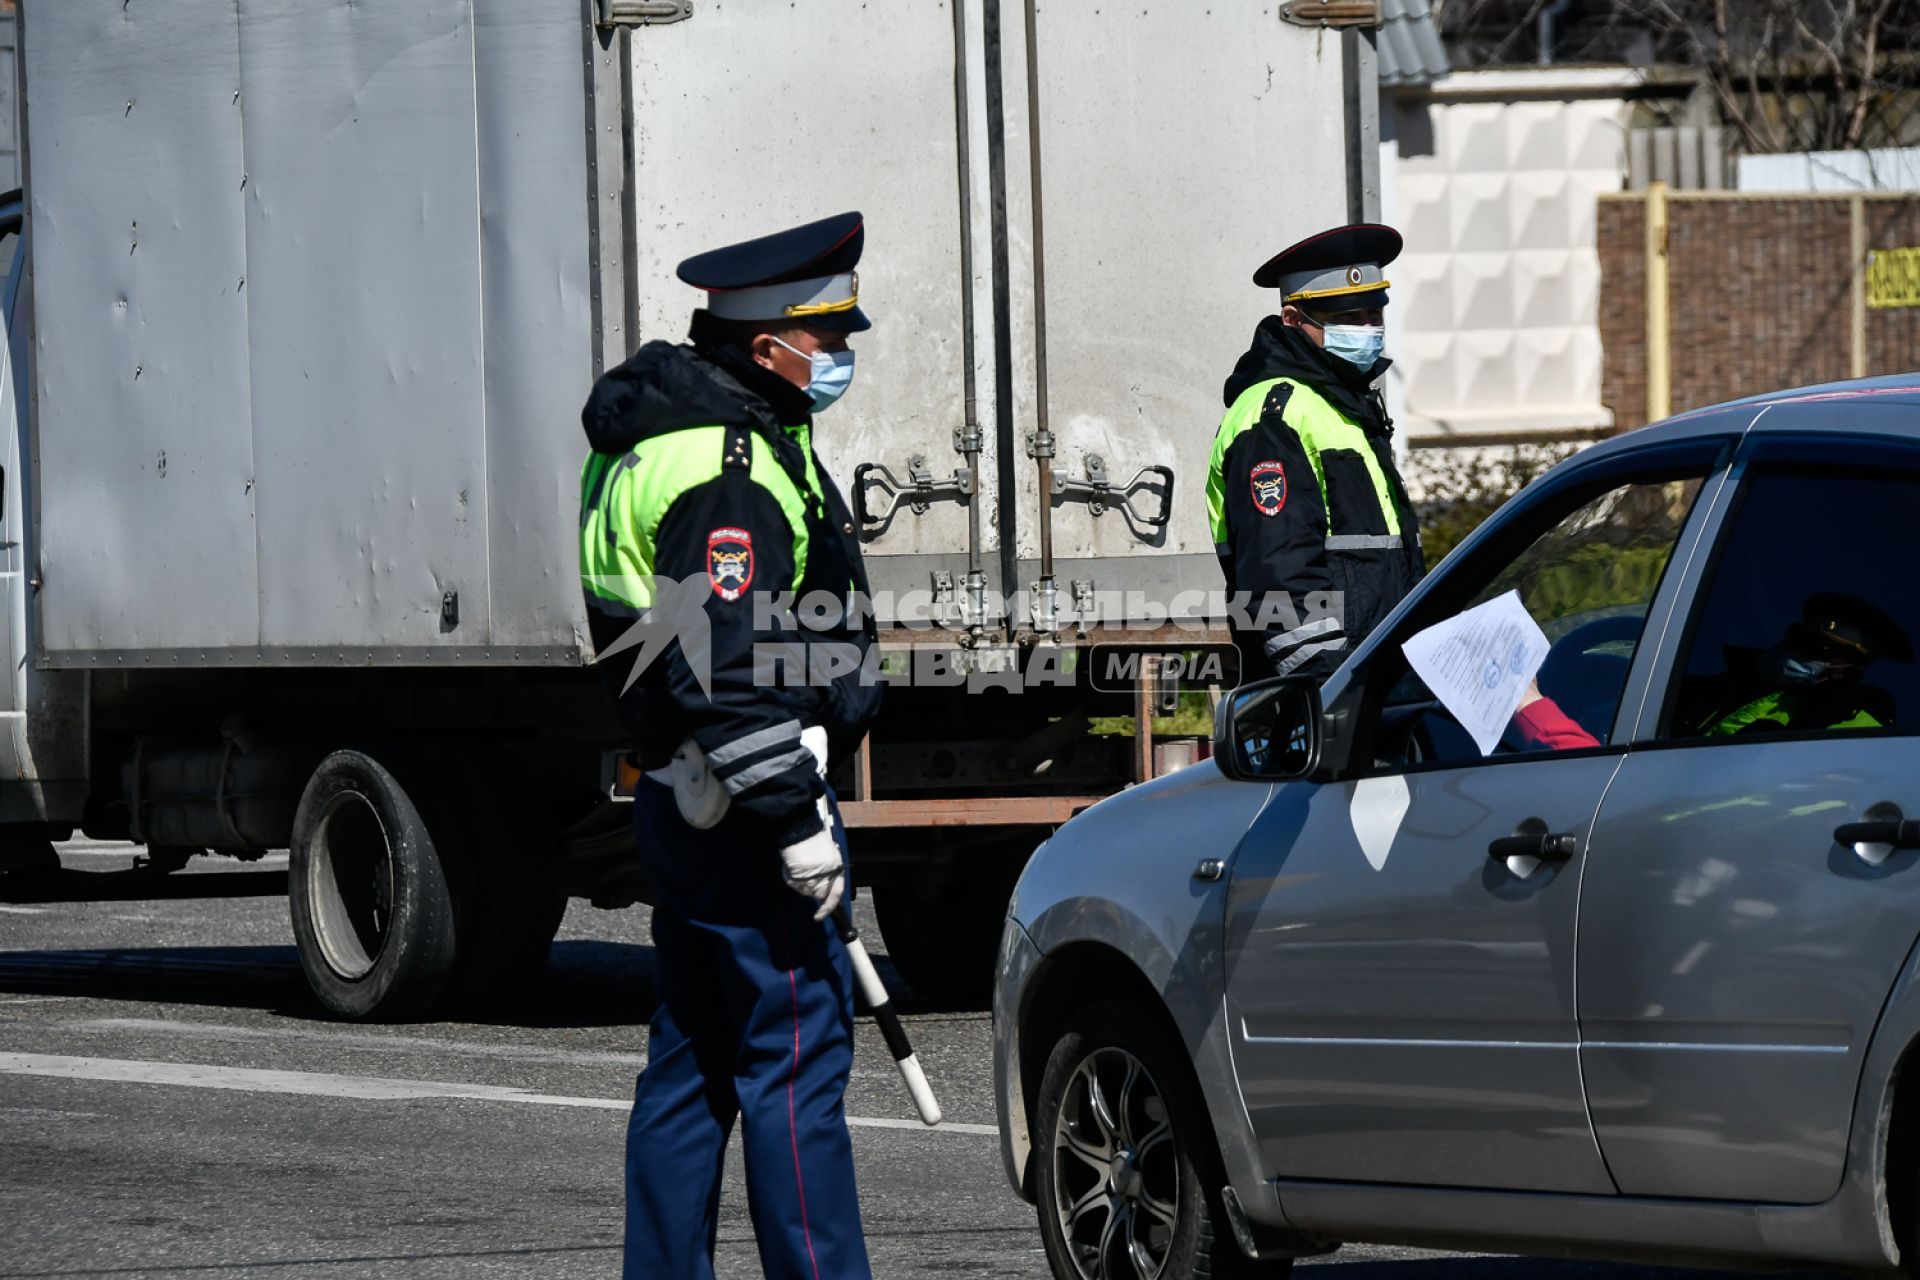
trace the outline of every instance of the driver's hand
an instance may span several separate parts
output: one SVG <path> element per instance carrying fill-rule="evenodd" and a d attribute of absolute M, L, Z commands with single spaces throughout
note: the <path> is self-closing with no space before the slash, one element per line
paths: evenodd
<path fill-rule="evenodd" d="M 1533 703 L 1542 699 L 1543 695 L 1540 690 L 1536 679 L 1530 680 L 1529 685 L 1519 704 L 1519 709 L 1523 709 Z"/>

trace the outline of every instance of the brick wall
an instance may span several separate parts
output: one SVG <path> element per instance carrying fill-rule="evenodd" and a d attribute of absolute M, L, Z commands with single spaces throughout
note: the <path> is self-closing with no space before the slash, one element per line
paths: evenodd
<path fill-rule="evenodd" d="M 1920 307 L 1868 309 L 1866 323 L 1868 369 L 1874 373 L 1920 369 Z M 1866 202 L 1867 248 L 1920 246 L 1920 197 L 1910 199 Z"/>
<path fill-rule="evenodd" d="M 1613 412 L 1616 429 L 1623 430 L 1645 425 L 1647 389 L 1645 299 L 1645 209 L 1641 200 L 1602 199 L 1598 202 L 1597 237 L 1601 269 L 1600 306 L 1600 332 L 1602 347 L 1602 403 Z"/>
<path fill-rule="evenodd" d="M 1850 376 L 1852 346 L 1851 199 L 1844 197 L 1677 197 L 1668 199 L 1671 404 L 1674 413 L 1757 392 Z M 1601 200 L 1597 229 L 1602 275 L 1603 396 L 1620 430 L 1646 423 L 1644 201 L 1609 197 Z M 1920 308 L 1867 312 L 1866 360 L 1868 374 L 1920 369 Z M 1920 245 L 1920 197 L 1872 197 L 1864 202 L 1867 248 Z"/>

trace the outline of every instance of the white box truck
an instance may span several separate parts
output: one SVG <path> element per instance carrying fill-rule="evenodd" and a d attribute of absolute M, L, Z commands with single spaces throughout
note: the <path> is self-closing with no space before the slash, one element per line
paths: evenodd
<path fill-rule="evenodd" d="M 861 881 L 873 890 L 891 954 L 911 983 L 940 998 L 982 992 L 1011 880 L 1047 829 L 1167 760 L 1149 737 L 1090 734 L 1089 718 L 1150 711 L 1163 695 L 1144 664 L 1103 680 L 1092 655 L 1199 650 L 1225 634 L 1195 596 L 1220 587 L 1202 496 L 1221 383 L 1270 300 L 1249 285 L 1250 270 L 1282 244 L 1366 210 L 1375 124 L 1368 3 L 1135 0 L 665 0 L 25 0 L 19 26 L 23 185 L 4 205 L 7 439 L 1 488 L 10 680 L 0 684 L 0 858 L 32 866 L 67 832 L 146 842 L 157 870 L 199 854 L 291 848 L 290 899 L 303 965 L 325 1003 L 345 1017 L 404 1017 L 456 992 L 483 1000 L 538 971 L 569 893 L 614 906 L 641 896 L 576 577 L 580 406 L 594 378 L 647 338 L 680 338 L 697 297 L 672 277 L 682 256 L 847 208 L 867 214 L 860 385 L 818 430 L 824 460 L 859 499 L 875 591 L 942 619 L 932 630 L 883 614 L 883 641 L 910 673 L 858 758 L 835 763 Z M 1067 676 L 1013 692 L 1037 654 Z"/>

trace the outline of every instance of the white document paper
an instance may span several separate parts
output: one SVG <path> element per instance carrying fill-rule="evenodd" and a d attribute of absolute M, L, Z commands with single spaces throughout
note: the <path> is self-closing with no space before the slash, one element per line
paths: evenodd
<path fill-rule="evenodd" d="M 1550 646 L 1544 633 L 1527 611 L 1514 590 L 1416 634 L 1402 646 L 1407 660 L 1439 701 L 1473 739 L 1484 757 L 1493 750 L 1545 659 Z"/>

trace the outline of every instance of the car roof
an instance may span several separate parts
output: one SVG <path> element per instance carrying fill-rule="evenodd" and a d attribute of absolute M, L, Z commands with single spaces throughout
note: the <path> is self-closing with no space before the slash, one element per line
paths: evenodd
<path fill-rule="evenodd" d="M 1819 400 L 1826 401 L 1864 400 L 1897 405 L 1920 406 L 1920 371 L 1874 377 L 1830 382 L 1748 396 L 1697 411 L 1705 414 L 1719 410 L 1777 405 Z"/>
<path fill-rule="evenodd" d="M 1568 460 L 1584 462 L 1679 440 L 1711 435 L 1740 434 L 1761 422 L 1768 409 L 1815 404 L 1829 405 L 1850 404 L 1920 408 L 1920 372 L 1808 385 L 1755 395 L 1695 409 L 1596 443 Z M 1780 414 L 1769 424 L 1796 431 L 1829 427 L 1857 432 L 1867 425 L 1844 412 L 1814 417 L 1799 413 Z M 1920 413 L 1913 418 L 1912 432 L 1920 433 Z M 1895 428 L 1895 434 L 1909 434 L 1907 430 Z M 1884 429 L 1884 417 L 1874 426 Z"/>

